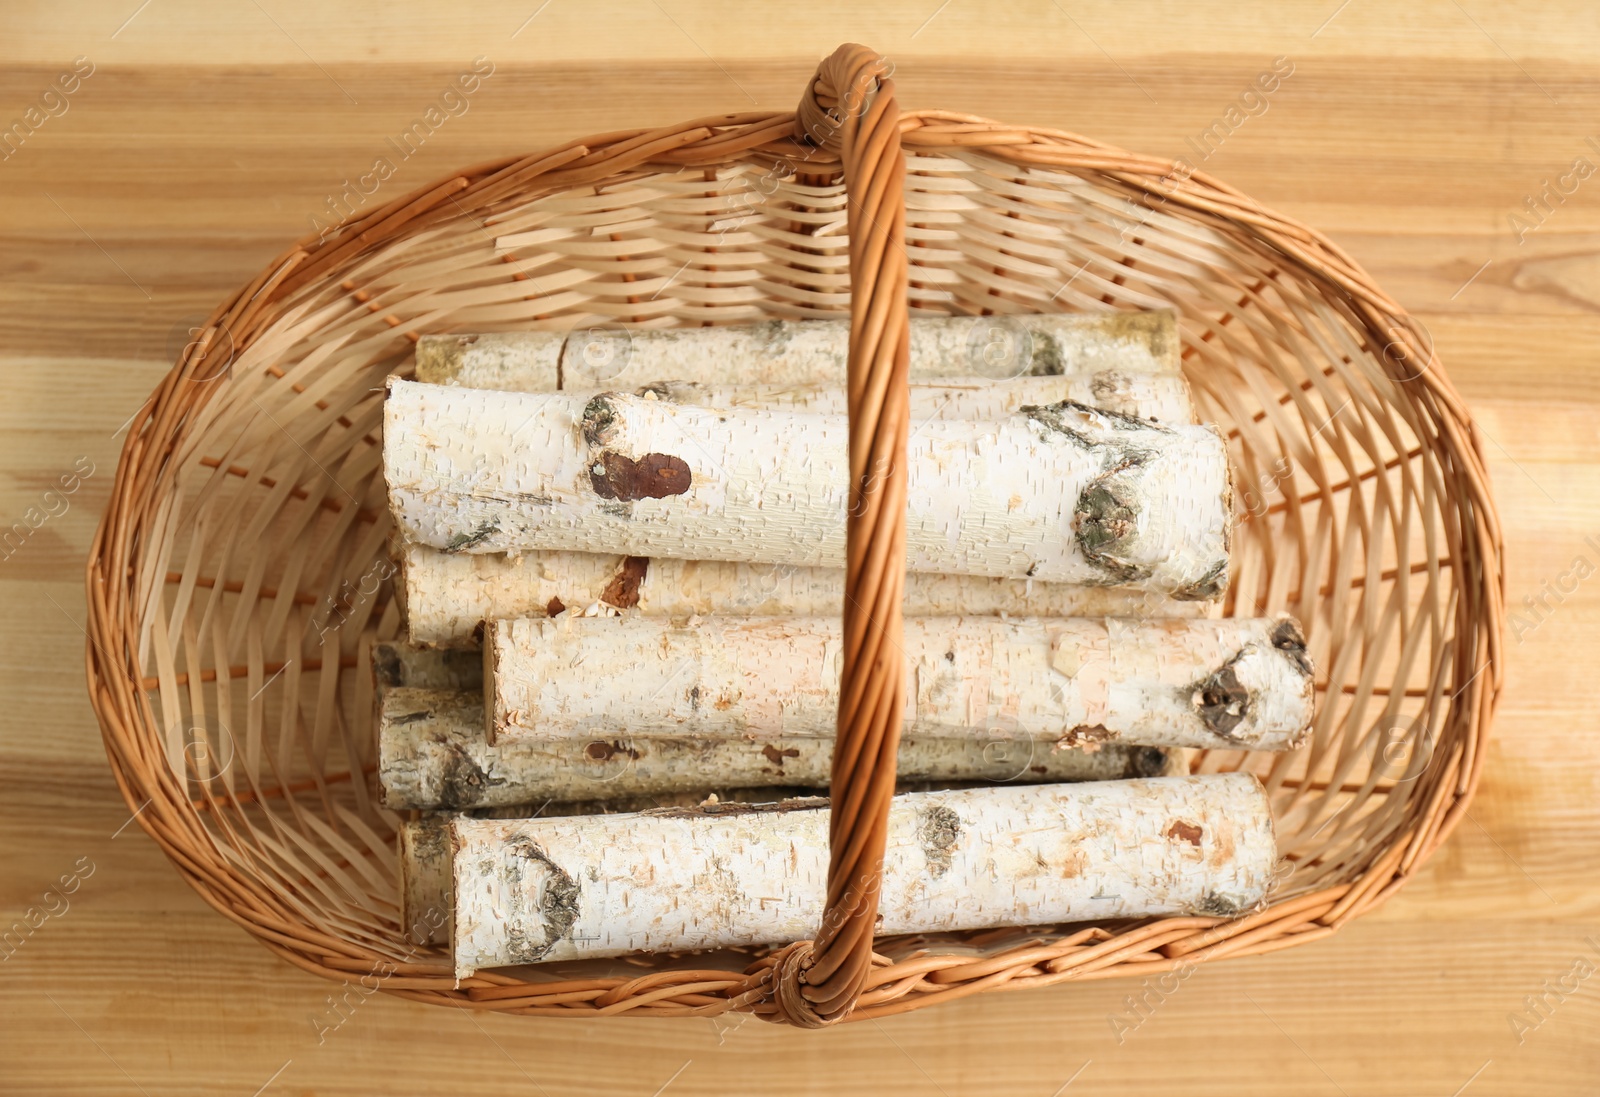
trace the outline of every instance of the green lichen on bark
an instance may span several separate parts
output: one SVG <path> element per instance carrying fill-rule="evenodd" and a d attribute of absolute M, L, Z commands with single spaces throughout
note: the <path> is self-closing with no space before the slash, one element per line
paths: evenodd
<path fill-rule="evenodd" d="M 1274 628 L 1271 638 L 1274 648 L 1281 651 L 1307 676 L 1311 676 L 1314 671 L 1306 651 L 1306 640 L 1297 621 L 1292 618 L 1284 617 Z"/>
<path fill-rule="evenodd" d="M 773 320 L 759 326 L 761 342 L 764 353 L 769 356 L 777 356 L 782 354 L 792 340 L 794 330 L 790 322 Z"/>
<path fill-rule="evenodd" d="M 1031 345 L 1031 357 L 1028 376 L 1060 376 L 1066 372 L 1067 365 L 1059 342 L 1049 332 L 1028 332 Z"/>
<path fill-rule="evenodd" d="M 1145 420 L 1092 408 L 1069 399 L 1050 405 L 1021 407 L 1020 412 L 1041 429 L 1045 438 L 1057 436 L 1102 459 L 1102 472 L 1082 490 L 1074 508 L 1073 527 L 1076 541 L 1086 560 L 1103 572 L 1111 583 L 1136 582 L 1148 577 L 1151 569 L 1121 559 L 1116 550 L 1132 534 L 1137 532 L 1139 513 L 1137 495 L 1129 473 L 1142 467 L 1151 454 L 1117 435 L 1127 432 L 1163 429 Z"/>
<path fill-rule="evenodd" d="M 1101 459 L 1101 470 L 1079 494 L 1071 521 L 1076 542 L 1085 559 L 1103 573 L 1105 585 L 1138 583 L 1151 577 L 1154 567 L 1126 560 L 1121 549 L 1138 536 L 1141 517 L 1139 476 L 1158 453 L 1149 447 L 1149 433 L 1172 434 L 1173 430 L 1154 421 L 1065 400 L 1048 406 L 1029 405 L 1019 409 L 1047 439 L 1057 436 Z M 1227 584 L 1227 558 L 1223 556 L 1198 578 L 1173 593 L 1178 600 L 1204 601 L 1220 596 Z"/>
<path fill-rule="evenodd" d="M 618 416 L 613 400 L 617 393 L 600 393 L 591 399 L 585 407 L 582 416 L 581 426 L 583 438 L 591 447 L 602 447 L 607 445 L 614 439 Z"/>
<path fill-rule="evenodd" d="M 525 838 L 510 843 L 509 856 L 503 867 L 504 881 L 511 895 L 524 895 L 543 923 L 543 941 L 532 940 L 512 919 L 507 927 L 507 956 L 512 964 L 537 962 L 550 952 L 556 944 L 570 935 L 578 916 L 581 885 L 559 866 L 535 843 Z"/>
<path fill-rule="evenodd" d="M 498 519 L 491 519 L 481 524 L 471 533 L 458 533 L 452 536 L 442 550 L 447 553 L 457 553 L 469 550 L 485 541 L 500 530 Z"/>
<path fill-rule="evenodd" d="M 1172 592 L 1172 598 L 1182 601 L 1208 601 L 1220 597 L 1226 590 L 1228 582 L 1228 559 L 1222 558 L 1217 561 L 1201 576 L 1193 582 Z"/>
<path fill-rule="evenodd" d="M 1235 667 L 1251 648 L 1247 647 L 1236 654 L 1224 665 L 1186 689 L 1182 698 L 1194 707 L 1206 727 L 1222 738 L 1231 739 L 1235 730 L 1248 718 L 1255 702 L 1252 692 L 1240 682 Z"/>
<path fill-rule="evenodd" d="M 1133 563 L 1119 555 L 1119 549 L 1137 534 L 1140 512 L 1136 502 L 1138 495 L 1128 473 L 1142 466 L 1145 454 L 1130 454 L 1125 457 L 1125 462 L 1103 472 L 1080 493 L 1073 515 L 1074 536 L 1083 557 L 1101 571 L 1111 583 L 1132 583 L 1147 579 L 1152 573 L 1152 567 Z"/>
<path fill-rule="evenodd" d="M 1204 895 L 1196 906 L 1195 913 L 1223 917 L 1233 917 L 1244 913 L 1252 906 L 1237 896 L 1218 892 L 1209 892 Z"/>
<path fill-rule="evenodd" d="M 437 803 L 441 810 L 465 810 L 483 806 L 491 789 L 505 783 L 503 779 L 494 777 L 479 765 L 462 743 L 446 733 L 429 736 L 431 744 L 441 753 L 444 760 L 438 770 L 439 776 Z"/>
<path fill-rule="evenodd" d="M 1047 436 L 1052 433 L 1061 435 L 1087 450 L 1095 451 L 1136 449 L 1128 439 L 1116 439 L 1115 433 L 1142 432 L 1172 433 L 1171 429 L 1151 420 L 1091 406 L 1069 399 L 1046 405 L 1024 405 L 1017 411 L 1043 428 Z"/>
<path fill-rule="evenodd" d="M 962 820 L 954 810 L 943 804 L 921 809 L 918 813 L 917 836 L 925 857 L 929 873 L 936 878 L 942 876 L 951 869 L 953 861 L 953 854 L 959 843 L 962 830 Z"/>

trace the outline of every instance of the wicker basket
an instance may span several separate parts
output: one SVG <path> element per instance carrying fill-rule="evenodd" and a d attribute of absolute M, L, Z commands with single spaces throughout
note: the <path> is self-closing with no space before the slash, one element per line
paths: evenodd
<path fill-rule="evenodd" d="M 1323 938 L 1397 890 L 1460 821 L 1477 781 L 1497 694 L 1505 594 L 1499 527 L 1472 423 L 1418 326 L 1328 239 L 1184 165 L 1109 148 L 1070 134 L 938 111 L 899 113 L 882 59 L 854 45 L 824 61 L 797 114 L 742 113 L 606 135 L 472 167 L 292 248 L 221 307 L 133 421 L 88 565 L 88 680 L 115 776 L 140 822 L 205 900 L 294 965 L 424 1001 L 536 1015 L 709 1015 L 736 1008 L 804 1026 L 897 1013 L 985 991 L 1157 972 L 1221 956 L 1261 953 Z M 398 922 L 394 816 L 376 803 L 368 649 L 398 633 L 379 442 L 382 383 L 424 332 L 695 325 L 837 315 L 853 316 L 851 424 L 857 487 L 847 581 L 863 616 L 847 619 L 846 696 L 859 699 L 841 718 L 827 915 L 816 940 L 739 960 L 657 956 L 591 969 L 531 967 L 453 980 L 447 956 L 408 945 Z M 877 520 L 903 506 L 905 323 L 918 316 L 1172 307 L 1178 313 L 1184 364 L 1202 415 L 1228 432 L 1240 512 L 1226 613 L 1295 613 L 1305 625 L 1321 679 L 1313 739 L 1294 755 L 1201 754 L 1196 772 L 1252 770 L 1266 783 L 1277 823 L 1283 872 L 1267 907 L 1244 918 L 1187 917 L 876 943 L 871 936 L 894 748 L 873 703 L 898 697 L 899 661 L 872 657 L 899 629 L 899 522 Z"/>

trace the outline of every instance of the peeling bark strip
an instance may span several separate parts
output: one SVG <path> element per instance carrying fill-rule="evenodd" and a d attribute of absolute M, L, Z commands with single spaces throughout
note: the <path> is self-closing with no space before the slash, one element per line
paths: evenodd
<path fill-rule="evenodd" d="M 778 787 L 826 789 L 831 777 L 832 739 L 748 738 L 630 738 L 620 725 L 609 735 L 549 742 L 512 741 L 490 746 L 485 738 L 482 694 L 401 687 L 384 691 L 378 701 L 378 762 L 383 801 L 389 809 L 465 810 L 572 801 L 615 801 L 634 797 Z M 1096 749 L 1064 747 L 1000 734 L 976 738 L 902 738 L 897 757 L 897 774 L 906 781 L 1087 781 L 1159 776 L 1187 772 L 1179 752 L 1109 743 Z"/>
<path fill-rule="evenodd" d="M 641 597 L 641 588 L 649 572 L 649 559 L 641 557 L 625 557 L 595 601 L 617 609 L 629 609 L 639 605 Z M 483 621 L 496 615 L 484 615 Z M 547 614 L 555 617 L 560 611 Z"/>
<path fill-rule="evenodd" d="M 890 810 L 878 932 L 889 934 L 1191 914 L 1226 915 L 1247 911 L 1261 903 L 1271 879 L 1276 850 L 1267 798 L 1253 776 L 1234 774 L 1071 785 L 1040 785 L 896 795 Z M 567 819 L 512 821 L 459 819 L 454 822 L 455 963 L 460 977 L 490 967 L 621 954 L 775 943 L 814 936 L 823 911 L 828 854 L 828 810 L 796 809 L 707 815 L 677 811 Z M 1196 839 L 1168 833 L 1178 821 L 1199 831 Z"/>
<path fill-rule="evenodd" d="M 650 498 L 657 499 L 683 494 L 690 489 L 691 475 L 688 465 L 678 457 L 662 454 L 647 454 L 636 461 L 622 454 L 602 451 L 589 471 L 594 492 L 602 498 L 629 501 Z"/>
<path fill-rule="evenodd" d="M 398 549 L 409 636 L 414 644 L 445 646 L 471 645 L 480 622 L 496 618 L 513 618 L 636 608 L 645 616 L 837 616 L 842 612 L 844 572 L 840 569 L 718 561 L 693 561 L 554 551 L 517 554 L 453 554 L 409 543 Z M 1158 592 L 973 576 L 913 573 L 907 574 L 903 610 L 906 616 L 998 615 L 1056 617 L 1204 617 L 1211 603 L 1176 599 Z"/>
<path fill-rule="evenodd" d="M 846 417 L 766 411 L 706 409 L 614 394 L 594 398 L 490 392 L 390 380 L 384 431 L 385 472 L 396 523 L 408 539 L 438 548 L 473 553 L 549 549 L 832 567 L 843 566 L 848 480 Z M 1210 427 L 1190 425 L 1159 426 L 1066 402 L 989 422 L 933 420 L 919 425 L 908 445 L 907 570 L 1103 585 L 1124 584 L 1198 600 L 1216 596 L 1225 578 L 1232 507 L 1224 440 Z M 604 452 L 626 456 L 637 463 L 655 454 L 676 457 L 690 470 L 684 493 L 626 502 L 597 495 L 591 470 Z"/>
<path fill-rule="evenodd" d="M 416 377 L 421 382 L 524 392 L 632 388 L 661 379 L 713 384 L 845 386 L 849 328 L 847 319 L 768 322 L 724 327 L 565 333 L 537 331 L 473 335 L 422 336 L 416 351 Z M 967 377 L 1057 376 L 1113 370 L 1125 374 L 1177 374 L 1180 347 L 1173 312 L 1164 310 L 1138 313 L 1117 312 L 996 317 L 917 317 L 910 322 L 910 364 L 912 381 Z"/>
<path fill-rule="evenodd" d="M 1273 751 L 1294 749 L 1309 729 L 1313 713 L 1313 681 L 1302 651 L 1286 650 L 1274 641 L 1283 619 L 1163 620 L 907 617 L 902 647 L 907 669 L 904 735 L 965 738 L 1000 732 L 1031 739 Z M 686 622 L 636 617 L 496 620 L 484 636 L 493 669 L 484 686 L 496 742 L 572 739 L 625 726 L 637 741 L 654 736 L 833 738 L 839 704 L 841 621 L 836 618 L 711 618 Z"/>

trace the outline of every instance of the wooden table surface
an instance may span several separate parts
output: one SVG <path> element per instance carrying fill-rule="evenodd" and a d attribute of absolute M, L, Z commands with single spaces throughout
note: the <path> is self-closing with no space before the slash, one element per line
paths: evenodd
<path fill-rule="evenodd" d="M 259 0 L 11 0 L 0 15 L 0 119 L 33 117 L 32 132 L 0 165 L 0 370 L 0 528 L 20 520 L 65 473 L 82 484 L 22 545 L 0 559 L 0 928 L 41 909 L 48 917 L 0 958 L 0 1092 L 97 1094 L 726 1093 L 1393 1095 L 1594 1094 L 1600 1087 L 1600 176 L 1600 15 L 1591 3 L 1562 2 L 1062 4 L 924 0 L 773 6 L 705 0 L 560 0 L 436 5 Z M 1417 880 L 1375 914 L 1308 948 L 1203 968 L 1119 1043 L 1109 1020 L 1139 988 L 1117 980 L 969 1000 L 936 1010 L 816 1035 L 730 1022 L 543 1022 L 459 1013 L 376 996 L 318 1041 L 332 986 L 285 965 L 200 903 L 130 818 L 109 774 L 83 685 L 83 557 L 109 487 L 123 425 L 215 302 L 260 268 L 480 56 L 495 66 L 479 94 L 399 167 L 394 186 L 414 187 L 455 166 L 603 130 L 795 101 L 816 59 L 843 40 L 866 41 L 896 58 L 902 101 L 1072 129 L 1137 150 L 1194 159 L 1193 142 L 1279 56 L 1294 67 L 1269 104 L 1211 152 L 1206 169 L 1328 232 L 1424 321 L 1484 433 L 1506 532 L 1514 617 L 1503 700 L 1485 777 L 1469 819 Z M 64 99 L 45 93 L 76 66 L 92 72 Z"/>

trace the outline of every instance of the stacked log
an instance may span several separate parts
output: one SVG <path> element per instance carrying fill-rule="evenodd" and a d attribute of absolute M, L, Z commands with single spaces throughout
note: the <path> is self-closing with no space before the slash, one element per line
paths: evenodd
<path fill-rule="evenodd" d="M 777 321 L 750 327 L 425 336 L 417 346 L 415 381 L 391 378 L 384 416 L 384 458 L 407 643 L 374 648 L 379 775 L 385 806 L 414 814 L 400 826 L 402 915 L 418 945 L 448 945 L 462 978 L 482 968 L 661 951 L 760 946 L 814 935 L 825 897 L 831 773 L 839 686 L 847 469 L 847 322 Z M 1259 783 L 1247 774 L 1188 776 L 1186 749 L 1295 750 L 1313 724 L 1313 668 L 1292 618 L 1216 619 L 1228 569 L 1233 501 L 1225 439 L 1194 419 L 1171 313 L 913 320 L 903 650 L 907 674 L 878 931 L 931 932 L 1173 914 L 1240 915 L 1263 901 L 1276 859 L 1270 807 Z"/>
<path fill-rule="evenodd" d="M 1259 782 L 1246 774 L 1064 785 L 1037 785 L 907 794 L 891 802 L 879 911 L 881 934 L 929 932 L 1174 914 L 1235 915 L 1251 910 L 1265 896 L 1277 857 L 1269 809 Z M 822 914 L 828 858 L 828 809 L 813 802 L 664 809 L 627 815 L 532 820 L 456 819 L 451 826 L 454 852 L 453 941 L 458 977 L 486 967 L 620 955 L 638 950 L 669 951 L 765 944 L 810 937 Z"/>
<path fill-rule="evenodd" d="M 776 321 L 716 328 L 638 329 L 591 329 L 579 332 L 529 331 L 488 334 L 423 336 L 416 350 L 416 379 L 426 383 L 505 391 L 620 390 L 666 379 L 688 384 L 845 387 L 850 322 L 841 320 Z M 1081 376 L 1090 380 L 1094 402 L 1113 411 L 1141 415 L 1139 408 L 1115 405 L 1137 378 L 1179 375 L 1179 347 L 1174 316 L 1169 310 L 1134 313 L 1061 314 L 955 318 L 919 317 L 910 326 L 910 379 L 913 384 L 978 378 L 989 382 L 1029 377 Z"/>
<path fill-rule="evenodd" d="M 758 410 L 706 409 L 609 392 L 588 400 L 562 394 L 498 393 L 391 380 L 385 409 L 384 470 L 396 525 L 407 539 L 450 552 L 572 551 L 842 568 L 849 477 L 846 417 Z M 1225 586 L 1232 504 L 1227 453 L 1222 437 L 1210 426 L 1162 426 L 1067 401 L 987 422 L 931 420 L 908 440 L 907 570 L 1136 588 L 1192 600 L 1213 599 Z"/>
<path fill-rule="evenodd" d="M 1119 742 L 1139 745 L 1284 750 L 1298 745 L 1312 723 L 1313 683 L 1303 639 L 1292 619 L 1155 620 L 908 618 L 900 651 L 907 667 L 903 734 L 926 738 L 980 736 L 996 731 L 1052 742 Z M 636 738 L 693 734 L 708 739 L 769 735 L 831 738 L 839 705 L 841 623 L 834 617 L 710 618 L 686 622 L 632 616 L 616 619 L 564 617 L 491 622 L 484 644 L 487 733 L 493 742 L 570 740 L 627 726 Z"/>
<path fill-rule="evenodd" d="M 491 745 L 485 736 L 483 696 L 479 692 L 404 688 L 384 691 L 378 701 L 379 772 L 385 805 L 393 809 L 462 810 L 717 791 L 741 787 L 828 787 L 834 741 L 819 737 L 681 735 L 640 737 L 620 723 L 607 732 L 556 740 L 503 740 Z M 907 781 L 1053 782 L 1106 780 L 1163 775 L 1182 769 L 1179 752 L 1119 743 L 1066 744 L 1040 741 L 998 729 L 966 738 L 902 737 L 896 773 Z"/>

